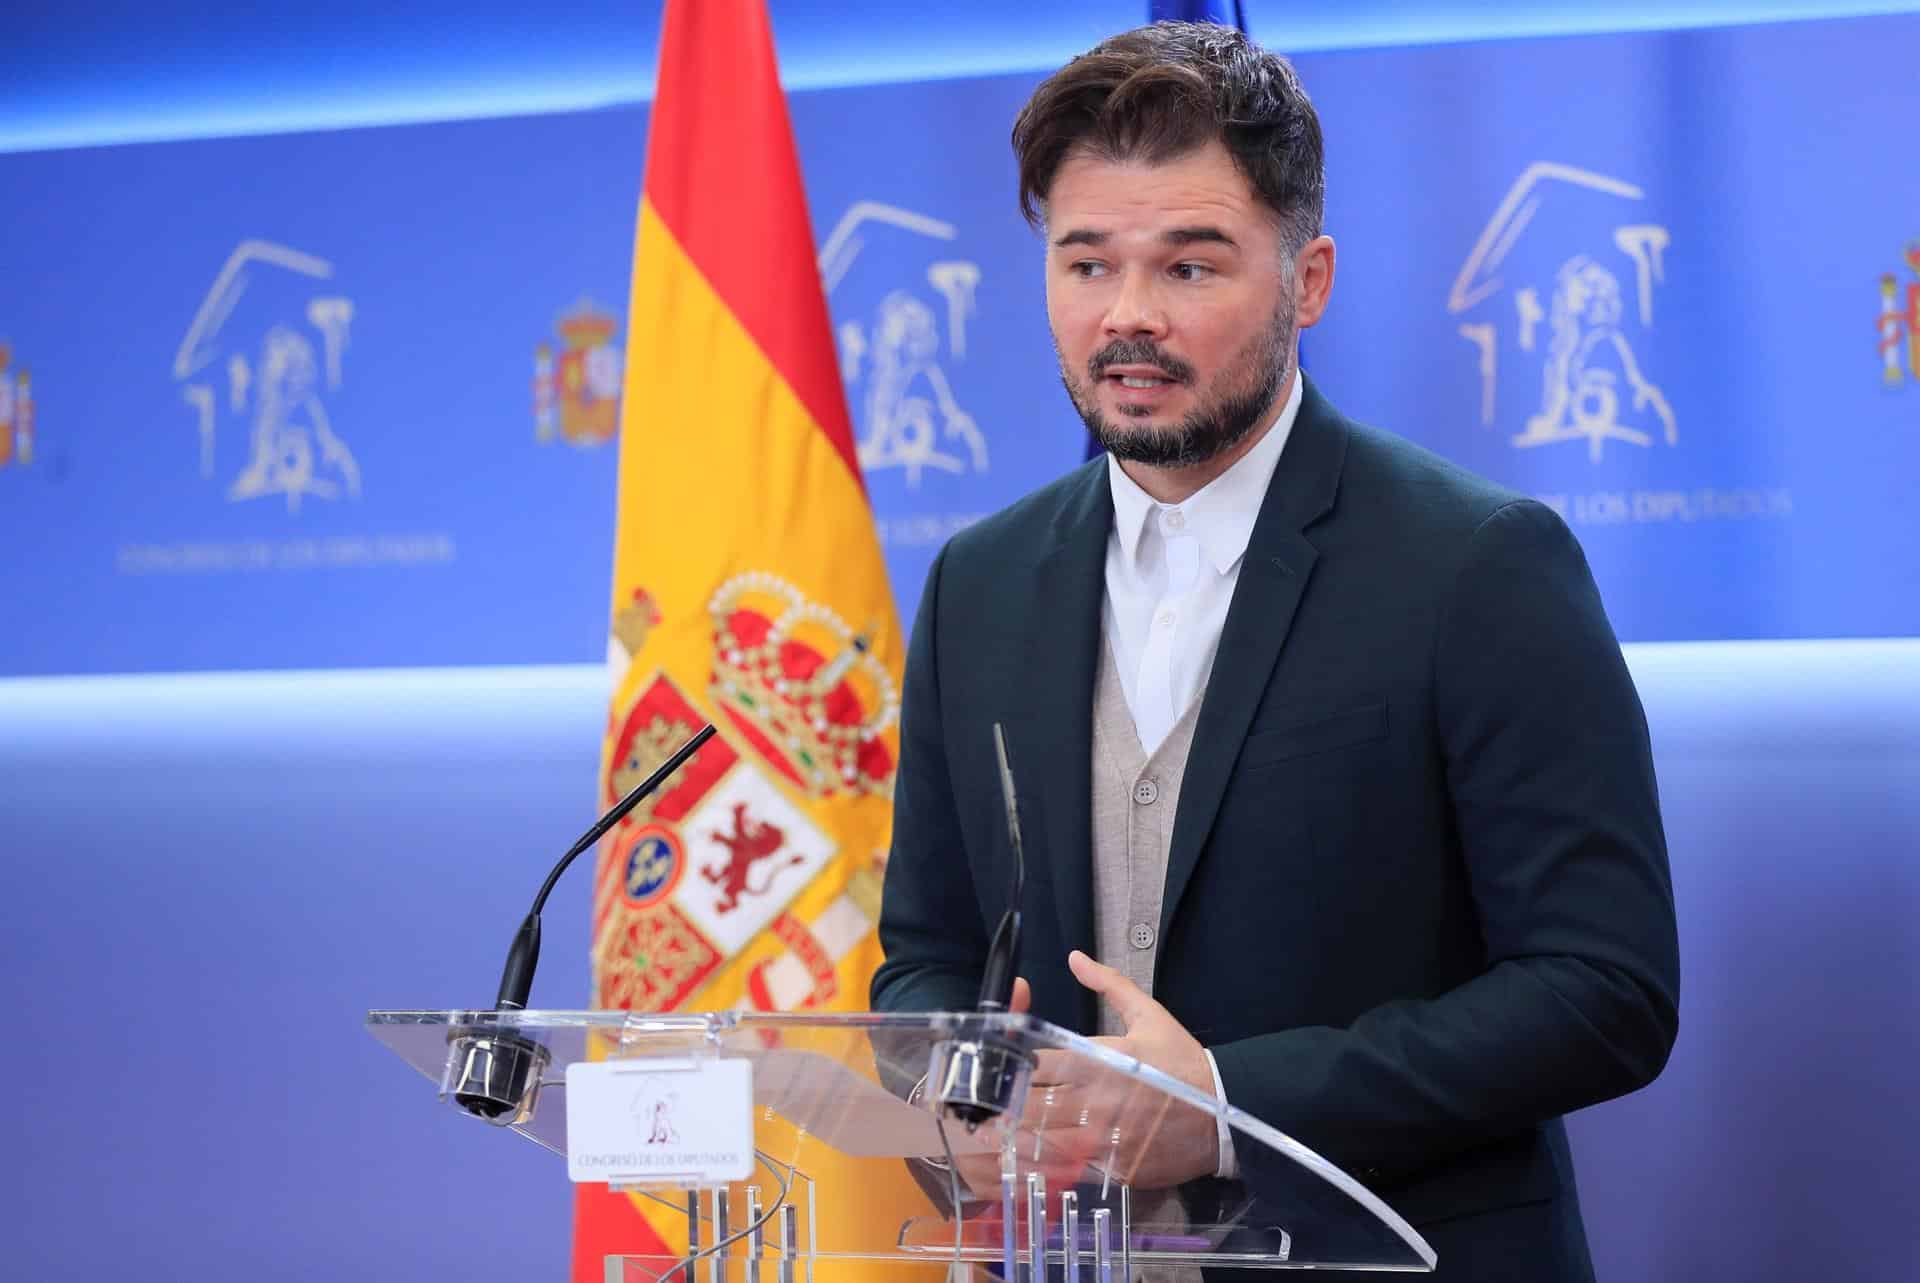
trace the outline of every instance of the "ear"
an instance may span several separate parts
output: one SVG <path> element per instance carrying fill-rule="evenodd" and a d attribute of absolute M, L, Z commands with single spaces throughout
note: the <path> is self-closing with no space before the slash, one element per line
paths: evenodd
<path fill-rule="evenodd" d="M 1296 326 L 1305 329 L 1317 323 L 1326 311 L 1334 282 L 1336 261 L 1336 247 L 1331 237 L 1322 234 L 1310 241 L 1295 258 Z"/>

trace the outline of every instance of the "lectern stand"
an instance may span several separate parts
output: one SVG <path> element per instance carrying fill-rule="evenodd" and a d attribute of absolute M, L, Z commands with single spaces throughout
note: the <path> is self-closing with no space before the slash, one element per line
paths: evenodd
<path fill-rule="evenodd" d="M 444 1099 L 568 1155 L 567 1067 L 583 1062 L 614 1062 L 593 1079 L 631 1085 L 632 1141 L 608 1161 L 608 1183 L 658 1201 L 671 1252 L 607 1257 L 609 1283 L 835 1283 L 853 1263 L 890 1262 L 887 1278 L 1014 1283 L 1111 1283 L 1200 1277 L 1195 1268 L 1431 1270 L 1436 1256 L 1426 1242 L 1377 1197 L 1321 1157 L 1265 1124 L 1147 1066 L 1029 1016 L 837 1014 L 383 1011 L 368 1015 L 370 1032 L 438 1086 Z M 706 1097 L 676 1090 L 720 1061 L 744 1061 L 751 1076 L 751 1175 L 723 1183 L 646 1165 L 678 1135 L 674 1104 Z M 1194 1153 L 1215 1154 L 1210 1137 L 1223 1124 L 1231 1142 L 1232 1176 L 1192 1175 Z"/>

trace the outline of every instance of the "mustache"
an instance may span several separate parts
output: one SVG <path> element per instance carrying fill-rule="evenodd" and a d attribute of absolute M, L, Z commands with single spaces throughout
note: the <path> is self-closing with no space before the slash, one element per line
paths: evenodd
<path fill-rule="evenodd" d="M 1104 377 L 1107 370 L 1116 365 L 1138 364 L 1156 366 L 1177 383 L 1191 383 L 1195 376 L 1194 368 L 1179 358 L 1162 350 L 1148 339 L 1116 340 L 1098 350 L 1089 360 L 1089 375 L 1095 381 Z"/>

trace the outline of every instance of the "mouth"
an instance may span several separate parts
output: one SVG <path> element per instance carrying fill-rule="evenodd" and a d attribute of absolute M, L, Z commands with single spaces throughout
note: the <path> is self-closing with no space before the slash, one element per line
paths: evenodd
<path fill-rule="evenodd" d="M 1158 367 L 1138 365 L 1112 366 L 1102 372 L 1102 382 L 1132 390 L 1151 390 L 1176 385 L 1181 381 Z"/>
<path fill-rule="evenodd" d="M 1107 390 L 1111 405 L 1121 413 L 1133 417 L 1152 415 L 1168 410 L 1171 400 L 1184 381 L 1158 367 L 1141 365 L 1111 366 L 1101 373 L 1100 384 Z"/>

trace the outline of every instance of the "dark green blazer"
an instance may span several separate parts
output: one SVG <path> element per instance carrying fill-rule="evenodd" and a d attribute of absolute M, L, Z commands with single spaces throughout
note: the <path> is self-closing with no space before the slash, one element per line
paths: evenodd
<path fill-rule="evenodd" d="M 1356 1175 L 1430 1238 L 1444 1279 L 1558 1281 L 1592 1277 L 1560 1115 L 1643 1086 L 1663 1067 L 1677 1030 L 1678 954 L 1669 870 L 1643 711 L 1578 544 L 1557 515 L 1398 438 L 1346 420 L 1310 384 L 1252 533 L 1202 705 L 1175 818 L 1153 992 L 1215 1055 L 1228 1098 Z M 875 1010 L 968 1009 L 1012 879 L 989 727 L 1004 720 L 1015 755 L 1028 860 L 1023 958 L 1037 1016 L 1084 1033 L 1095 1029 L 1095 1006 L 1064 966 L 1070 948 L 1091 949 L 1090 732 L 1112 502 L 1100 459 L 955 536 L 931 567 L 909 648 L 892 852 L 879 930 L 887 957 L 872 983 Z"/>

